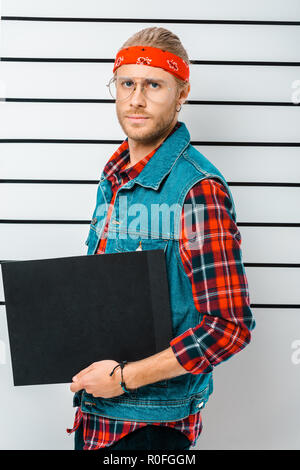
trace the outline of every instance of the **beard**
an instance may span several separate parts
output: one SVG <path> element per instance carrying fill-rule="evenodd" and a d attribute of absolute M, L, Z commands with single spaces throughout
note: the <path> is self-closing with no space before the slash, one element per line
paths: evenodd
<path fill-rule="evenodd" d="M 160 140 L 166 134 L 170 131 L 173 126 L 174 121 L 176 114 L 176 102 L 170 111 L 167 115 L 162 114 L 154 118 L 152 117 L 145 121 L 145 125 L 133 124 L 124 115 L 137 114 L 135 115 L 142 114 L 141 115 L 145 114 L 141 112 L 139 113 L 132 110 L 126 113 L 121 113 L 117 106 L 116 108 L 118 121 L 125 134 L 131 139 L 137 142 L 141 142 L 148 145 Z"/>

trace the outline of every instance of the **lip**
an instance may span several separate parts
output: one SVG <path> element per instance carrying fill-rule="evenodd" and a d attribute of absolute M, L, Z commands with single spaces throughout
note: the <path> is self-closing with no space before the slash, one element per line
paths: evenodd
<path fill-rule="evenodd" d="M 141 122 L 146 120 L 147 118 L 148 120 L 148 117 L 134 116 L 127 116 L 127 118 L 135 122 Z"/>

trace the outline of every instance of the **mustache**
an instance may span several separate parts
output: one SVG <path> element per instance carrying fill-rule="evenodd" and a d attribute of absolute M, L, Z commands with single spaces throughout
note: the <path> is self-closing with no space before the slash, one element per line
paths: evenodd
<path fill-rule="evenodd" d="M 132 110 L 129 111 L 125 113 L 124 112 L 124 116 L 137 115 L 135 116 L 140 115 L 144 117 L 151 117 L 147 115 L 143 112 L 139 112 Z"/>

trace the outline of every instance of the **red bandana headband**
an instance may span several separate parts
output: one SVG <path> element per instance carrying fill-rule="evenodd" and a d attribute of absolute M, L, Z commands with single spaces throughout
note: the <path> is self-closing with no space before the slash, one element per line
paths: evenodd
<path fill-rule="evenodd" d="M 189 80 L 189 65 L 180 57 L 168 51 L 163 50 L 159 48 L 146 46 L 130 46 L 132 47 L 124 48 L 117 53 L 114 65 L 113 72 L 114 73 L 116 69 L 122 65 L 129 64 L 139 64 L 162 68 L 182 80 L 188 82 Z"/>

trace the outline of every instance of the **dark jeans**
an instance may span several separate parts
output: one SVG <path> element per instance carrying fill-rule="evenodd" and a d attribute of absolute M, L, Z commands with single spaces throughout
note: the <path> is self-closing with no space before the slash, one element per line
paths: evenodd
<path fill-rule="evenodd" d="M 110 446 L 98 450 L 109 450 L 107 451 L 122 450 L 187 450 L 190 448 L 191 444 L 190 440 L 181 432 L 173 428 L 155 425 L 148 425 L 144 427 L 134 431 L 128 434 Z M 82 423 L 75 432 L 75 450 L 82 450 L 84 445 Z"/>

